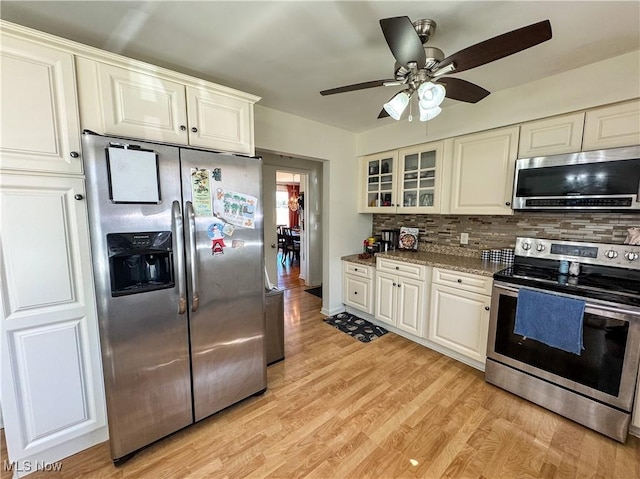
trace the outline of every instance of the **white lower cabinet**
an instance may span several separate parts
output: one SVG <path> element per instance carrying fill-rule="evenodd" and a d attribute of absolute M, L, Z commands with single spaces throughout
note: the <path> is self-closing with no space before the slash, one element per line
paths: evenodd
<path fill-rule="evenodd" d="M 374 267 L 372 266 L 343 261 L 343 303 L 346 305 L 369 314 L 373 314 L 373 285 Z"/>
<path fill-rule="evenodd" d="M 396 327 L 401 330 L 420 337 L 426 318 L 426 303 L 425 298 L 427 286 L 426 284 L 427 266 L 411 264 L 378 258 L 376 272 L 375 318 L 383 322 Z"/>
<path fill-rule="evenodd" d="M 76 178 L 10 174 L 4 172 L 0 177 L 1 224 L 0 253 L 0 273 L 2 277 L 0 296 L 1 397 L 9 459 L 18 475 L 36 463 L 56 461 L 106 440 L 108 436 L 107 430 L 97 322 L 83 178 Z"/>
<path fill-rule="evenodd" d="M 486 352 L 491 296 L 490 298 L 491 278 L 434 268 L 431 292 L 430 320 L 427 330 L 427 339 L 474 361 L 484 364 L 486 359 Z M 488 291 L 490 294 L 480 294 Z"/>

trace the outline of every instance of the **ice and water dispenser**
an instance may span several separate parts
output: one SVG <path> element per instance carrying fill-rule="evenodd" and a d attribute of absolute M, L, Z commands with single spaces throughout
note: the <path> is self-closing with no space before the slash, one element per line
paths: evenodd
<path fill-rule="evenodd" d="M 160 232 L 128 233 L 117 233 L 107 234 L 107 240 L 111 288 L 111 295 L 114 297 L 174 287 L 173 255 L 172 246 L 172 235 L 170 231 L 162 231 Z"/>

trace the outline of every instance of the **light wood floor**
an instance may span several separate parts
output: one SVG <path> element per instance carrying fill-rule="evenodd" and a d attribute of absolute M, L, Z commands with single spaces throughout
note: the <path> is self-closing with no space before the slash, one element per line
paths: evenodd
<path fill-rule="evenodd" d="M 381 478 L 612 478 L 627 479 L 640 477 L 640 440 L 630 436 L 625 446 L 485 383 L 482 373 L 391 333 L 365 344 L 321 322 L 320 299 L 306 292 L 300 285 L 286 290 L 286 360 L 268 367 L 268 390 L 263 396 L 251 398 L 148 447 L 118 469 L 111 464 L 107 442 L 64 460 L 61 474 L 32 474 L 31 478 L 188 478 L 356 478 L 360 477 Z"/>

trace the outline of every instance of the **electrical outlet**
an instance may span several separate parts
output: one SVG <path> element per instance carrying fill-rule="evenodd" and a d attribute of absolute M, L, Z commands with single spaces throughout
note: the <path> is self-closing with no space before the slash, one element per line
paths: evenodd
<path fill-rule="evenodd" d="M 469 234 L 467 233 L 461 233 L 460 236 L 460 244 L 464 245 L 468 244 L 469 240 Z"/>

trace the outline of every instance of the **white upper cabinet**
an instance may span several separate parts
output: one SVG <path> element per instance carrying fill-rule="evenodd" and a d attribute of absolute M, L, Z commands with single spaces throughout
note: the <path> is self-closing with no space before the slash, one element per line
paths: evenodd
<path fill-rule="evenodd" d="M 399 163 L 397 183 L 398 201 L 397 213 L 440 213 L 440 205 L 442 174 L 443 142 L 434 142 L 404 149 L 399 151 Z"/>
<path fill-rule="evenodd" d="M 186 144 L 188 139 L 185 89 L 184 85 L 150 75 L 105 64 L 97 63 L 100 97 L 105 134 L 110 134 L 152 140 Z"/>
<path fill-rule="evenodd" d="M 375 213 L 383 213 L 387 212 L 394 213 L 396 209 L 397 195 L 395 181 L 397 174 L 396 170 L 398 162 L 398 151 L 392 151 L 371 155 L 361 158 L 362 177 L 361 184 L 362 186 L 360 212 Z"/>
<path fill-rule="evenodd" d="M 189 145 L 247 154 L 252 155 L 254 151 L 253 140 L 253 104 L 240 99 L 222 95 L 210 89 L 187 87 L 187 106 L 189 130 Z"/>
<path fill-rule="evenodd" d="M 510 127 L 454 138 L 453 143 L 451 163 L 452 171 L 451 176 L 450 213 L 457 214 L 484 214 L 507 215 L 512 214 L 511 202 L 515 162 L 517 157 L 519 127 Z"/>
<path fill-rule="evenodd" d="M 440 204 L 442 181 L 443 142 L 439 141 L 403 149 L 371 155 L 361 158 L 362 174 L 362 186 L 360 212 L 375 213 L 438 213 L 440 209 Z"/>
<path fill-rule="evenodd" d="M 640 99 L 632 101 L 592 110 L 586 112 L 582 150 L 587 151 L 627 146 L 640 145 Z"/>
<path fill-rule="evenodd" d="M 260 98 L 210 83 L 195 80 L 190 83 L 187 79 L 160 75 L 151 69 L 145 70 L 141 67 L 122 67 L 78 56 L 77 64 L 82 127 L 98 133 L 186 145 L 250 155 L 255 154 L 253 105 Z"/>
<path fill-rule="evenodd" d="M 81 174 L 83 170 L 82 160 L 80 156 L 80 132 L 73 55 L 69 53 L 2 33 L 0 40 L 0 80 L 1 90 L 0 113 L 0 141 L 1 167 L 5 169 L 72 174 Z"/>
<path fill-rule="evenodd" d="M 520 131 L 518 158 L 526 158 L 579 152 L 581 148 L 585 113 L 580 112 L 572 114 L 535 121 L 521 125 Z"/>

